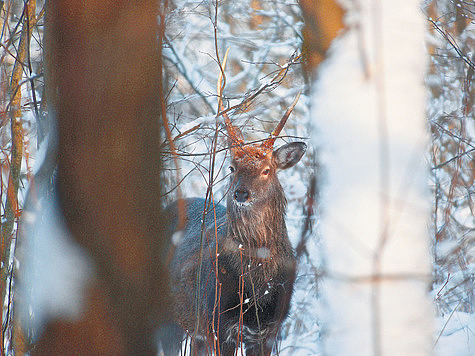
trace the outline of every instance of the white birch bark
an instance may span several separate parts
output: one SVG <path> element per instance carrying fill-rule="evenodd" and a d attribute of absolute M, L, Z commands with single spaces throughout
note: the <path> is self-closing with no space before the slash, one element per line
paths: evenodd
<path fill-rule="evenodd" d="M 425 100 L 423 80 L 426 58 L 424 43 L 425 23 L 417 0 L 361 1 L 358 9 L 351 9 L 347 14 L 349 29 L 334 45 L 330 56 L 321 68 L 314 89 L 312 113 L 316 130 L 315 140 L 322 157 L 322 205 L 323 213 L 321 231 L 326 253 L 325 269 L 326 275 L 322 284 L 322 304 L 325 311 L 325 323 L 324 350 L 326 355 L 385 355 L 430 355 L 432 348 L 433 309 L 428 293 L 431 274 L 428 226 L 430 203 L 428 192 L 428 168 L 425 156 L 429 132 L 424 117 Z"/>

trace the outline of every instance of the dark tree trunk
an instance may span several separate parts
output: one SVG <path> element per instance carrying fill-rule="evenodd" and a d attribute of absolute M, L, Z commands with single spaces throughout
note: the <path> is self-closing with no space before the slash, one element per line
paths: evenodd
<path fill-rule="evenodd" d="M 158 97 L 158 87 L 161 76 L 158 36 L 158 2 L 151 0 L 136 2 L 118 0 L 64 1 L 47 1 L 45 44 L 46 75 L 50 113 L 55 116 L 58 130 L 58 174 L 57 187 L 65 220 L 76 241 L 88 251 L 95 264 L 97 279 L 87 292 L 87 309 L 78 322 L 55 321 L 49 324 L 34 350 L 39 354 L 118 354 L 131 355 L 152 354 L 156 352 L 152 338 L 153 331 L 160 319 L 160 308 L 166 301 L 166 273 L 160 259 L 160 252 L 164 241 L 161 234 L 159 133 L 160 129 L 160 104 L 162 100 Z"/>

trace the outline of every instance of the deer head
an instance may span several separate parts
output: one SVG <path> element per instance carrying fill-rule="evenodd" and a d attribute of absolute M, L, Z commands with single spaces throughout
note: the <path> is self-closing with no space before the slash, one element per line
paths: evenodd
<path fill-rule="evenodd" d="M 300 93 L 299 93 L 293 103 L 286 111 L 276 128 L 271 134 L 269 138 L 258 144 L 245 143 L 242 133 L 237 127 L 233 125 L 226 113 L 223 114 L 228 137 L 228 143 L 230 148 L 231 158 L 231 163 L 230 168 L 232 177 L 229 197 L 232 202 L 241 206 L 245 206 L 254 203 L 264 202 L 273 197 L 278 189 L 279 193 L 282 189 L 277 178 L 277 171 L 293 167 L 301 158 L 305 152 L 306 148 L 306 144 L 302 142 L 295 142 L 286 144 L 276 149 L 273 148 L 276 139 L 283 128 L 290 114 L 297 103 Z"/>
<path fill-rule="evenodd" d="M 227 200 L 244 207 L 253 203 L 264 202 L 269 199 L 275 198 L 279 201 L 285 202 L 285 197 L 281 186 L 277 178 L 277 171 L 294 166 L 302 157 L 306 149 L 306 144 L 302 142 L 295 142 L 284 145 L 274 150 L 273 146 L 300 97 L 300 91 L 291 105 L 286 111 L 276 128 L 271 132 L 270 137 L 259 144 L 246 144 L 240 129 L 233 125 L 225 110 L 222 101 L 222 93 L 225 85 L 223 81 L 229 47 L 224 56 L 217 84 L 218 100 L 218 107 L 224 119 L 231 155 L 231 163 L 230 167 L 232 180 Z"/>

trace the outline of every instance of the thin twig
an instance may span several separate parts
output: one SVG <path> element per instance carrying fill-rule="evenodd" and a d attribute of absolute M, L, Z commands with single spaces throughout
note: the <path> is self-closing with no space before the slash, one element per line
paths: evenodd
<path fill-rule="evenodd" d="M 442 29 L 433 19 L 429 18 L 428 17 L 428 21 L 433 25 L 434 29 L 442 35 L 456 52 L 459 56 L 469 67 L 474 68 L 475 68 L 475 64 L 470 60 L 466 54 L 462 52 L 452 35 L 447 31 Z"/>

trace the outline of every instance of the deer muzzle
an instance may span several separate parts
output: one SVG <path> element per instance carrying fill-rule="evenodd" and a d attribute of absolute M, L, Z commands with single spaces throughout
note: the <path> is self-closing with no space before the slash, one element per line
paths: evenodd
<path fill-rule="evenodd" d="M 234 198 L 237 202 L 242 203 L 248 202 L 250 194 L 249 193 L 246 189 L 240 188 L 241 189 L 237 189 L 234 193 Z"/>

